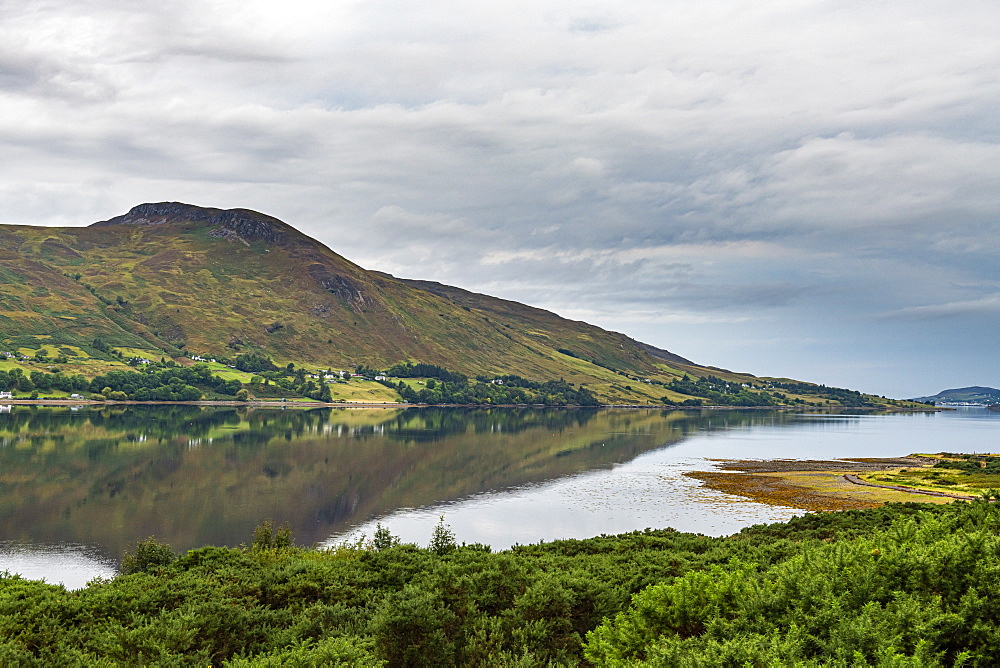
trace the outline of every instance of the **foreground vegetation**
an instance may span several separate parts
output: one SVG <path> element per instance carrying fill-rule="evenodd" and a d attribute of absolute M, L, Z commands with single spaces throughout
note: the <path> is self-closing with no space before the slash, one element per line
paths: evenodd
<path fill-rule="evenodd" d="M 168 547 L 151 540 L 141 543 L 123 559 L 122 575 L 77 591 L 11 576 L 0 578 L 0 662 L 6 665 L 428 665 L 657 665 L 700 666 L 832 665 L 885 666 L 990 665 L 1000 640 L 1000 610 L 992 603 L 1000 593 L 1000 512 L 995 504 L 978 501 L 941 506 L 899 504 L 872 510 L 810 515 L 782 524 L 751 527 L 732 537 L 718 538 L 661 530 L 523 546 L 497 554 L 480 545 L 457 545 L 449 527 L 440 523 L 426 548 L 401 544 L 382 528 L 370 539 L 328 550 L 298 549 L 287 532 L 259 526 L 249 548 L 206 547 L 175 557 Z"/>

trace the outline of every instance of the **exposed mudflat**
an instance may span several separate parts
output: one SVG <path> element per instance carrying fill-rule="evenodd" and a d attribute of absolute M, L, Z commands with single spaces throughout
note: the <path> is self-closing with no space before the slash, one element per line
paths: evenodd
<path fill-rule="evenodd" d="M 813 471 L 832 471 L 857 472 L 887 470 L 899 468 L 913 468 L 931 465 L 938 461 L 931 458 L 909 456 L 896 458 L 867 458 L 824 460 L 712 460 L 722 463 L 718 468 L 725 471 L 738 471 L 748 473 L 796 472 Z"/>
<path fill-rule="evenodd" d="M 816 511 L 824 511 L 873 508 L 889 502 L 920 501 L 932 503 L 947 503 L 955 499 L 947 497 L 937 497 L 913 493 L 899 489 L 854 484 L 845 478 L 845 474 L 928 466 L 934 463 L 933 459 L 918 457 L 868 458 L 834 460 L 719 460 L 718 471 L 695 471 L 684 474 L 702 481 L 710 488 L 751 499 L 758 502 Z"/>

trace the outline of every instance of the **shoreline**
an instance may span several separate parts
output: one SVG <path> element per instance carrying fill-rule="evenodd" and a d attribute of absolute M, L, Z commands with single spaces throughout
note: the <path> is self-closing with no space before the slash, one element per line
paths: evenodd
<path fill-rule="evenodd" d="M 0 399 L 0 405 L 73 406 L 122 406 L 167 405 L 228 406 L 277 407 L 283 408 L 294 407 L 338 407 L 429 407 L 466 408 L 518 408 L 529 407 L 601 409 L 606 408 L 693 411 L 703 410 L 720 411 L 728 410 L 783 411 L 796 411 L 814 413 L 836 411 L 906 413 L 940 412 L 953 409 L 929 406 L 925 408 L 905 407 L 849 407 L 839 406 L 811 407 L 787 406 L 681 406 L 666 404 L 603 404 L 592 406 L 572 405 L 524 404 L 433 404 L 390 402 L 341 402 L 254 400 L 247 401 L 225 400 L 175 401 L 134 401 L 46 398 L 31 399 L 25 398 Z"/>
<path fill-rule="evenodd" d="M 958 500 L 967 500 L 975 497 L 894 485 L 882 485 L 861 480 L 856 474 L 927 466 L 935 460 L 923 457 L 910 456 L 893 458 L 867 458 L 824 460 L 713 460 L 720 466 L 714 471 L 690 471 L 683 475 L 702 481 L 709 488 L 762 503 L 795 508 L 816 512 L 872 508 L 891 502 L 907 502 L 948 503 Z"/>

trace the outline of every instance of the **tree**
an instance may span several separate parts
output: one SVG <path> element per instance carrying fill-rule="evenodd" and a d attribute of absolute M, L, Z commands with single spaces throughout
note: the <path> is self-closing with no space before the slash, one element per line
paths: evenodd
<path fill-rule="evenodd" d="M 372 541 L 372 548 L 378 551 L 391 548 L 400 544 L 400 539 L 392 534 L 389 529 L 377 522 Z"/>
<path fill-rule="evenodd" d="M 331 403 L 333 399 L 329 383 L 321 382 L 322 387 L 320 393 L 319 400 L 326 403 Z"/>
<path fill-rule="evenodd" d="M 176 558 L 170 546 L 157 540 L 153 536 L 139 542 L 123 555 L 120 566 L 121 575 L 127 575 L 140 572 L 149 572 L 156 567 L 165 566 L 173 562 Z"/>
<path fill-rule="evenodd" d="M 241 371 L 252 373 L 277 370 L 276 366 L 268 356 L 252 352 L 238 354 L 234 361 L 234 366 Z"/>
<path fill-rule="evenodd" d="M 456 548 L 456 538 L 451 526 L 444 523 L 444 515 L 440 515 L 438 524 L 434 528 L 428 548 L 436 554 L 441 555 L 448 553 Z"/>

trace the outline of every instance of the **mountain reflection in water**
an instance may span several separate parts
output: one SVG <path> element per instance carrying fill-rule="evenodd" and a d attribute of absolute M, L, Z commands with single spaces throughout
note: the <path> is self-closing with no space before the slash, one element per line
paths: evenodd
<path fill-rule="evenodd" d="M 211 544 L 236 545 L 250 541 L 254 527 L 264 520 L 290 525 L 297 542 L 308 545 L 398 509 L 427 506 L 608 467 L 678 441 L 695 432 L 783 422 L 786 414 L 760 411 L 692 412 L 647 410 L 551 409 L 533 408 L 491 409 L 420 408 L 288 410 L 170 405 L 87 408 L 16 407 L 0 416 L 0 540 L 42 544 L 78 544 L 95 546 L 115 558 L 133 541 L 153 535 L 180 550 Z"/>

